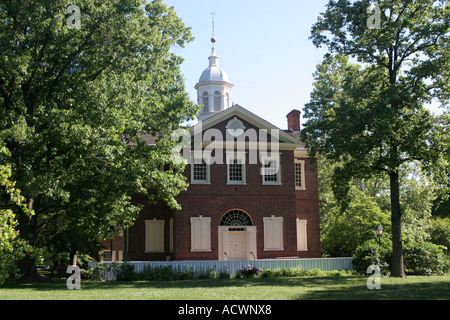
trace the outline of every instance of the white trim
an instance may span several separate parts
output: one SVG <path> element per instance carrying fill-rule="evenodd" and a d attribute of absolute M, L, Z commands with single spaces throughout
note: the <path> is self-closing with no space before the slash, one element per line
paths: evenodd
<path fill-rule="evenodd" d="M 295 190 L 306 190 L 305 179 L 305 160 L 303 160 L 295 159 L 294 164 L 294 178 Z M 301 186 L 297 186 L 297 179 L 296 164 L 300 164 L 301 166 Z"/>
<path fill-rule="evenodd" d="M 246 183 L 246 152 L 232 151 L 226 151 L 227 176 L 227 184 L 230 185 L 245 185 Z M 235 160 L 237 160 L 241 162 L 242 168 L 242 180 L 230 180 L 230 162 Z"/>
<path fill-rule="evenodd" d="M 260 153 L 261 173 L 262 185 L 282 185 L 281 176 L 281 153 L 278 152 L 274 153 L 266 152 L 264 153 Z M 266 161 L 275 161 L 276 163 L 277 169 L 278 169 L 276 174 L 277 176 L 277 180 L 275 181 L 265 181 L 264 176 L 265 178 L 265 170 L 264 166 Z"/>
<path fill-rule="evenodd" d="M 302 145 L 301 141 L 297 139 L 286 133 L 282 130 L 251 112 L 242 107 L 238 105 L 234 105 L 234 106 L 212 116 L 201 122 L 202 130 L 205 130 L 233 116 L 236 116 L 254 125 L 259 128 L 269 129 L 275 130 L 279 130 L 279 136 L 280 142 L 284 142 L 288 144 L 293 148 L 298 147 Z M 195 127 L 201 124 L 200 123 L 191 128 L 192 132 L 195 132 Z M 270 134 L 270 130 L 268 131 Z"/>
<path fill-rule="evenodd" d="M 210 154 L 205 154 L 201 151 L 193 151 L 191 154 L 191 176 L 191 184 L 209 184 L 211 183 L 210 178 Z M 200 160 L 200 159 L 205 162 L 206 168 L 206 180 L 194 180 L 194 170 L 195 160 Z"/>

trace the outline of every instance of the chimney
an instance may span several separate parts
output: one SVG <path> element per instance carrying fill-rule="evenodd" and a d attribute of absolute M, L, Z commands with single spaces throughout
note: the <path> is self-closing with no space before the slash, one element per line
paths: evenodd
<path fill-rule="evenodd" d="M 293 109 L 287 116 L 288 126 L 288 130 L 290 130 L 294 132 L 299 132 L 300 130 L 300 117 L 301 113 L 299 110 Z"/>

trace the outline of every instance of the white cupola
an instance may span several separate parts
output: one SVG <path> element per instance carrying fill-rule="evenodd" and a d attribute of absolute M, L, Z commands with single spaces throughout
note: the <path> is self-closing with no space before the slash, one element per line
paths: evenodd
<path fill-rule="evenodd" d="M 227 73 L 220 67 L 218 62 L 219 58 L 216 54 L 215 45 L 217 39 L 213 36 L 211 40 L 212 44 L 212 53 L 209 59 L 209 67 L 205 69 L 195 87 L 198 95 L 198 105 L 204 105 L 200 112 L 198 121 L 202 121 L 213 115 L 231 107 L 232 105 L 232 98 L 231 94 L 233 86 L 229 81 Z"/>

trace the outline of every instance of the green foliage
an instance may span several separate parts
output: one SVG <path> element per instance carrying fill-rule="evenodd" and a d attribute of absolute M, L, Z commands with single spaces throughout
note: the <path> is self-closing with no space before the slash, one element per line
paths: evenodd
<path fill-rule="evenodd" d="M 236 270 L 236 274 L 235 277 L 238 278 L 254 278 L 259 276 L 261 272 L 261 270 L 256 266 L 252 267 L 249 265 L 246 267 L 244 267 L 240 269 Z"/>
<path fill-rule="evenodd" d="M 411 242 L 404 245 L 405 263 L 405 270 L 407 274 L 420 275 L 438 275 L 449 274 L 450 268 L 450 258 L 444 254 L 444 247 L 428 242 Z"/>
<path fill-rule="evenodd" d="M 405 272 L 409 275 L 441 275 L 448 274 L 450 267 L 450 261 L 449 257 L 445 255 L 443 246 L 436 245 L 430 242 L 408 242 L 404 244 L 404 254 Z M 387 242 L 382 242 L 381 245 L 373 241 L 369 241 L 358 248 L 355 253 L 353 262 L 353 266 L 356 271 L 361 274 L 365 274 L 368 267 L 372 265 L 378 265 L 383 274 L 388 274 L 391 272 L 392 250 L 391 245 Z"/>
<path fill-rule="evenodd" d="M 362 274 L 366 274 L 368 267 L 372 265 L 376 265 L 380 267 L 381 273 L 385 274 L 389 274 L 392 258 L 392 245 L 388 242 L 383 242 L 379 244 L 372 240 L 371 240 L 358 247 L 355 252 L 353 259 L 353 266 L 356 272 Z"/>
<path fill-rule="evenodd" d="M 115 272 L 117 281 L 133 281 L 137 279 L 137 274 L 135 271 L 135 266 L 132 264 L 124 262 L 117 267 L 115 268 Z"/>
<path fill-rule="evenodd" d="M 375 228 L 380 222 L 385 228 L 385 237 L 389 237 L 389 224 L 390 226 L 389 214 L 381 210 L 377 203 L 366 194 L 355 187 L 352 187 L 349 196 L 350 202 L 344 211 L 337 206 L 328 212 L 328 220 L 322 228 L 321 237 L 321 246 L 324 254 L 336 257 L 348 257 L 353 255 L 357 247 L 367 241 L 376 238 Z"/>
<path fill-rule="evenodd" d="M 195 270 L 191 267 L 187 268 L 175 268 L 171 266 L 158 266 L 154 267 L 146 265 L 140 272 L 137 272 L 133 264 L 125 262 L 126 263 L 114 263 L 110 264 L 100 263 L 94 268 L 90 268 L 85 274 L 87 279 L 98 281 L 102 279 L 101 275 L 103 271 L 114 272 L 117 281 L 165 281 L 186 280 L 231 279 L 276 278 L 311 277 L 331 277 L 350 276 L 355 274 L 352 270 L 332 271 L 321 271 L 319 268 L 307 270 L 301 267 L 297 268 L 283 268 L 271 270 L 272 269 L 263 270 L 257 267 L 253 267 L 249 266 L 238 269 L 233 278 L 227 270 L 216 271 L 215 269 L 201 270 Z"/>
<path fill-rule="evenodd" d="M 435 244 L 440 245 L 446 248 L 447 255 L 449 254 L 450 242 L 450 218 L 435 218 L 432 222 L 430 229 L 430 241 Z"/>
<path fill-rule="evenodd" d="M 20 259 L 27 253 L 31 253 L 31 249 L 28 244 L 23 239 L 19 238 L 19 232 L 16 228 L 18 223 L 13 210 L 22 210 L 24 214 L 33 215 L 33 212 L 29 210 L 23 203 L 25 199 L 21 194 L 19 190 L 15 188 L 15 182 L 10 180 L 11 172 L 11 166 L 3 161 L 3 155 L 8 155 L 8 150 L 4 147 L 0 145 L 0 284 L 1 286 L 10 274 L 16 274 L 17 264 Z"/>
<path fill-rule="evenodd" d="M 290 268 L 292 269 L 283 268 L 271 270 L 272 269 L 262 270 L 260 277 L 265 279 L 272 278 L 283 278 L 304 277 L 341 277 L 354 275 L 354 272 L 350 270 L 345 270 L 337 271 L 339 270 L 329 271 L 323 271 L 317 268 L 309 270 L 304 269 L 300 267 L 301 268 Z"/>
<path fill-rule="evenodd" d="M 347 205 L 352 179 L 365 179 L 379 171 L 389 176 L 391 204 L 393 253 L 394 258 L 393 271 L 394 276 L 404 276 L 402 260 L 402 242 L 399 172 L 401 166 L 412 161 L 421 161 L 426 172 L 448 189 L 449 173 L 449 114 L 434 117 L 425 106 L 435 98 L 444 106 L 450 101 L 450 35 L 448 31 L 450 11 L 441 0 L 408 1 L 376 1 L 380 11 L 381 28 L 369 30 L 367 22 L 370 18 L 366 11 L 373 3 L 368 0 L 350 1 L 346 0 L 338 1 L 330 0 L 325 11 L 311 29 L 311 39 L 316 47 L 327 46 L 328 50 L 323 62 L 318 66 L 310 102 L 305 105 L 304 116 L 308 119 L 302 132 L 302 140 L 306 142 L 311 158 L 319 154 L 340 163 L 333 170 L 332 186 L 335 196 L 343 208 Z"/>
<path fill-rule="evenodd" d="M 191 267 L 182 269 L 178 268 L 174 268 L 171 266 L 158 266 L 154 267 L 145 265 L 140 272 L 136 271 L 135 266 L 131 263 L 124 262 L 124 263 L 103 264 L 99 264 L 94 268 L 90 268 L 88 278 L 92 280 L 102 280 L 101 277 L 102 272 L 106 271 L 110 271 L 114 273 L 117 281 L 162 281 L 185 280 L 192 280 L 196 279 L 200 280 L 213 279 L 217 278 L 224 279 L 230 278 L 228 273 L 224 272 L 217 274 L 214 269 L 202 270 L 195 270 Z"/>
<path fill-rule="evenodd" d="M 171 151 L 175 143 L 169 137 L 184 121 L 194 118 L 199 109 L 188 99 L 180 69 L 182 59 L 171 52 L 173 46 L 182 46 L 192 39 L 191 32 L 176 15 L 173 8 L 168 8 L 162 1 L 124 0 L 99 1 L 81 0 L 76 3 L 80 10 L 81 28 L 69 29 L 66 10 L 73 1 L 67 0 L 32 1 L 18 0 L 0 3 L 0 37 L 3 41 L 0 60 L 0 141 L 4 141 L 9 150 L 8 161 L 11 165 L 11 177 L 36 213 L 28 224 L 25 213 L 17 212 L 21 235 L 34 246 L 59 251 L 92 253 L 95 241 L 113 236 L 121 229 L 132 226 L 141 208 L 130 201 L 133 194 L 140 193 L 147 195 L 151 202 L 162 202 L 173 208 L 180 208 L 175 197 L 188 186 L 183 174 L 184 165 L 172 162 Z M 146 143 L 145 139 L 148 135 L 157 136 L 155 145 Z"/>

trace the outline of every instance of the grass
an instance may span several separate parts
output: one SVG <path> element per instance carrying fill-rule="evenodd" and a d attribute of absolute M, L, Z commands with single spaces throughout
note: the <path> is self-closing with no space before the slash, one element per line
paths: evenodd
<path fill-rule="evenodd" d="M 81 281 L 81 290 L 71 290 L 67 289 L 65 280 L 55 280 L 48 282 L 36 282 L 32 283 L 16 282 L 8 282 L 0 287 L 0 300 L 227 300 L 353 300 L 450 300 L 450 276 L 433 277 L 429 276 L 410 276 L 406 279 L 381 277 L 381 290 L 369 290 L 366 285 L 368 277 L 360 276 L 340 276 L 312 277 L 306 277 L 255 279 L 226 279 L 171 281 L 104 282 Z"/>

